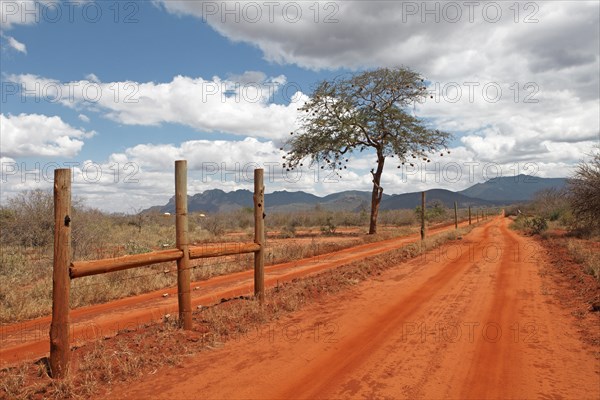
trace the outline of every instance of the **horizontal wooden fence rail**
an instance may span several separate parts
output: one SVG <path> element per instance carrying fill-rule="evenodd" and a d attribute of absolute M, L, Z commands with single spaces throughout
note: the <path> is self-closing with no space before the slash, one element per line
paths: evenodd
<path fill-rule="evenodd" d="M 181 328 L 188 330 L 192 329 L 190 282 L 190 260 L 194 259 L 254 253 L 255 285 L 255 297 L 262 303 L 264 299 L 264 202 L 263 169 L 254 170 L 255 185 L 254 202 L 255 237 L 253 243 L 211 243 L 193 246 L 189 244 L 187 194 L 187 161 L 178 159 L 175 163 L 176 248 L 140 254 L 96 260 L 82 261 L 71 261 L 71 173 L 70 169 L 56 169 L 54 177 L 54 199 L 55 233 L 53 269 L 53 305 L 50 335 L 50 355 L 51 377 L 62 378 L 66 375 L 70 358 L 69 307 L 70 280 L 78 278 L 146 266 L 159 263 L 177 261 L 177 280 L 179 317 Z"/>
<path fill-rule="evenodd" d="M 252 243 L 223 243 L 214 245 L 190 246 L 189 251 L 190 259 L 206 258 L 241 254 L 258 252 L 261 248 L 260 244 Z"/>
<path fill-rule="evenodd" d="M 88 261 L 76 261 L 71 263 L 70 270 L 70 279 L 118 271 L 139 267 L 146 266 L 157 263 L 175 261 L 179 259 L 183 256 L 183 251 L 176 249 L 171 249 L 167 250 L 146 253 L 133 255 L 128 255 L 120 257 Z"/>
<path fill-rule="evenodd" d="M 165 262 L 171 262 L 183 258 L 183 251 L 178 249 L 167 249 L 169 250 L 156 251 L 147 253 L 96 260 L 84 261 L 75 261 L 71 263 L 69 273 L 71 279 L 113 272 Z M 256 252 L 260 250 L 260 245 L 253 243 L 223 243 L 215 244 L 211 243 L 205 245 L 189 247 L 189 259 L 207 258 L 252 253 Z"/>

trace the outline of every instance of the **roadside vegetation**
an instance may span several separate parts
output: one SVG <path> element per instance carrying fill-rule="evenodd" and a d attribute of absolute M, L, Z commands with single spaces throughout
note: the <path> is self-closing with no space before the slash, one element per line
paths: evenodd
<path fill-rule="evenodd" d="M 53 234 L 53 201 L 52 192 L 37 190 L 24 192 L 9 200 L 0 209 L 0 302 L 0 323 L 13 323 L 51 314 Z M 323 254 L 361 244 L 418 233 L 418 217 L 413 210 L 382 211 L 379 216 L 380 229 L 377 235 L 367 235 L 370 215 L 366 210 L 351 212 L 331 212 L 318 207 L 310 211 L 269 214 L 267 220 L 266 265 L 291 261 Z M 175 247 L 175 216 L 159 214 L 110 214 L 84 207 L 82 200 L 74 200 L 72 215 L 72 260 L 90 260 L 142 253 Z M 176 286 L 176 264 L 172 262 L 77 279 L 71 282 L 71 307 L 75 308 Z M 190 240 L 195 244 L 230 241 L 243 242 L 253 241 L 253 209 L 241 209 L 233 212 L 204 216 L 200 213 L 191 213 L 189 220 Z M 192 261 L 192 281 L 204 280 L 214 276 L 253 268 L 252 255 L 234 256 Z M 429 224 L 449 223 L 453 218 L 453 212 L 436 203 L 427 217 Z M 460 210 L 459 218 L 467 219 L 466 210 Z"/>
<path fill-rule="evenodd" d="M 45 358 L 35 363 L 25 362 L 13 367 L 0 369 L 0 398 L 23 399 L 110 397 L 111 385 L 132 380 L 143 375 L 154 375 L 160 367 L 182 365 L 187 357 L 222 346 L 225 342 L 233 340 L 254 340 L 267 324 L 271 327 L 276 326 L 285 314 L 298 310 L 315 301 L 350 288 L 404 261 L 418 257 L 425 252 L 461 238 L 475 227 L 473 225 L 455 230 L 430 236 L 421 244 L 410 244 L 388 253 L 369 257 L 318 275 L 284 283 L 269 290 L 265 303 L 262 307 L 256 302 L 244 297 L 223 300 L 213 306 L 196 309 L 193 314 L 193 329 L 190 333 L 177 328 L 177 320 L 165 317 L 162 323 L 151 323 L 137 328 L 120 331 L 116 336 L 107 340 L 102 338 L 73 349 L 71 369 L 65 379 L 54 380 L 49 377 Z M 366 236 L 372 241 L 374 236 Z"/>
<path fill-rule="evenodd" d="M 539 235 L 550 249 L 554 246 L 565 247 L 574 261 L 582 265 L 584 272 L 593 276 L 600 282 L 600 147 L 596 147 L 590 156 L 590 160 L 580 162 L 565 188 L 561 190 L 555 189 L 549 189 L 538 192 L 533 201 L 528 204 L 513 206 L 506 210 L 506 215 L 514 219 L 511 227 L 531 235 Z"/>

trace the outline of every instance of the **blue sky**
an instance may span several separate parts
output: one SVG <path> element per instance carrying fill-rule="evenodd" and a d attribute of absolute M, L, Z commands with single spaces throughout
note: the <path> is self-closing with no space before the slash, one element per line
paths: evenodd
<path fill-rule="evenodd" d="M 454 134 L 450 157 L 435 160 L 433 169 L 398 170 L 392 161 L 385 166 L 384 191 L 389 194 L 441 187 L 457 191 L 487 178 L 525 173 L 541 176 L 565 176 L 599 141 L 599 11 L 598 2 L 480 2 L 472 10 L 462 3 L 430 2 L 425 10 L 420 2 L 272 2 L 149 1 L 1 1 L 1 113 L 2 201 L 19 191 L 51 187 L 49 173 L 55 166 L 74 165 L 74 193 L 93 207 L 124 212 L 166 202 L 173 192 L 173 160 L 183 158 L 189 159 L 191 194 L 216 187 L 226 190 L 252 187 L 244 172 L 245 166 L 257 164 L 268 169 L 267 190 L 303 190 L 322 195 L 348 189 L 370 190 L 371 154 L 357 154 L 349 171 L 334 179 L 307 169 L 301 176 L 287 176 L 281 171 L 281 143 L 296 126 L 296 110 L 308 98 L 316 82 L 343 74 L 371 68 L 407 65 L 426 76 L 435 99 L 416 107 L 414 112 L 436 126 Z M 455 177 L 450 171 L 457 165 L 463 173 Z"/>

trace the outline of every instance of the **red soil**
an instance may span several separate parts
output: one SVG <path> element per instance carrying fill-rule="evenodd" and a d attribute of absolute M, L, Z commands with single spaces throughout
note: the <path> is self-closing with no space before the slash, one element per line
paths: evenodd
<path fill-rule="evenodd" d="M 338 295 L 324 298 L 286 317 L 259 335 L 251 335 L 245 339 L 228 342 L 222 348 L 199 354 L 187 360 L 178 368 L 163 368 L 134 382 L 113 386 L 112 395 L 121 398 L 159 398 L 163 399 L 212 398 L 347 398 L 474 399 L 491 398 L 600 399 L 600 366 L 595 347 L 581 340 L 575 320 L 544 287 L 558 288 L 545 271 L 550 264 L 546 253 L 533 238 L 521 236 L 507 228 L 509 219 L 496 218 L 453 244 L 393 268 Z M 354 257 L 347 252 L 339 252 L 321 264 L 300 266 L 300 271 L 335 263 L 341 258 L 360 258 L 394 244 L 389 242 L 353 248 Z M 271 283 L 283 271 L 291 272 L 290 266 L 271 269 Z"/>
<path fill-rule="evenodd" d="M 72 310 L 70 314 L 72 344 L 77 345 L 103 337 L 113 336 L 120 330 L 140 327 L 149 322 L 162 319 L 165 314 L 177 314 L 177 288 L 170 288 L 120 300 Z M 358 246 L 297 261 L 265 267 L 265 287 L 272 287 L 280 283 L 342 265 L 372 255 L 380 254 L 419 240 L 417 235 L 412 235 L 399 239 L 392 239 Z M 0 366 L 10 365 L 23 360 L 33 360 L 49 355 L 49 329 L 51 320 L 49 316 L 20 323 L 0 326 Z M 198 282 L 192 283 L 192 288 L 199 288 L 192 292 L 192 306 L 216 304 L 221 299 L 253 293 L 253 271 L 245 271 Z M 445 224 L 428 229 L 429 235 L 453 229 L 453 224 Z M 461 226 L 468 224 L 462 221 Z M 169 296 L 163 297 L 166 292 Z"/>

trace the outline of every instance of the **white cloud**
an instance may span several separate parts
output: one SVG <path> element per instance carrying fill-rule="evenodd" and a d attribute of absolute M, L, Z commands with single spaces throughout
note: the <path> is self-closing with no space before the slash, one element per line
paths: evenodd
<path fill-rule="evenodd" d="M 372 191 L 370 169 L 375 165 L 372 154 L 360 153 L 350 157 L 347 170 L 338 171 L 341 176 L 306 162 L 301 170 L 288 172 L 283 167 L 283 154 L 272 141 L 261 142 L 252 137 L 237 141 L 215 140 L 195 140 L 174 144 L 140 144 L 112 154 L 105 160 L 87 160 L 68 165 L 59 165 L 54 162 L 29 164 L 6 157 L 2 158 L 3 199 L 21 190 L 51 187 L 52 169 L 62 167 L 73 167 L 73 195 L 85 199 L 86 204 L 108 211 L 132 212 L 155 205 L 163 205 L 172 197 L 174 189 L 174 160 L 188 159 L 188 192 L 193 194 L 216 188 L 226 191 L 253 188 L 253 169 L 264 168 L 267 194 L 278 190 L 297 191 L 301 190 L 321 196 L 346 190 Z M 443 157 L 435 156 L 432 163 L 416 163 L 411 167 L 408 163 L 400 168 L 396 159 L 387 158 L 381 185 L 387 195 L 439 188 L 460 191 L 476 183 L 499 176 L 513 176 L 524 173 L 544 177 L 558 177 L 570 174 L 572 163 L 578 161 L 584 149 L 581 144 L 568 145 L 560 149 L 550 149 L 563 154 L 563 160 L 554 162 L 542 158 L 516 162 L 511 161 L 495 162 L 481 160 L 474 151 L 466 146 L 455 147 Z"/>
<path fill-rule="evenodd" d="M 235 76 L 225 80 L 215 76 L 209 80 L 184 76 L 175 76 L 171 82 L 164 83 L 146 82 L 117 82 L 103 83 L 96 81 L 97 77 L 89 75 L 87 80 L 62 83 L 56 80 L 29 74 L 13 75 L 7 76 L 7 80 L 22 85 L 28 95 L 50 102 L 58 102 L 72 108 L 103 112 L 105 116 L 117 122 L 129 125 L 155 126 L 167 123 L 178 123 L 200 131 L 229 133 L 235 135 L 259 137 L 271 139 L 281 138 L 295 127 L 297 110 L 307 98 L 299 92 L 292 94 L 288 104 L 276 104 L 271 101 L 274 93 L 285 85 L 286 81 L 284 75 L 270 78 L 259 72 L 248 72 L 240 76 Z"/>
<path fill-rule="evenodd" d="M 91 82 L 99 83 L 101 82 L 99 78 L 93 73 L 91 73 L 85 76 L 86 79 Z"/>
<path fill-rule="evenodd" d="M 2 155 L 8 157 L 27 157 L 31 156 L 48 157 L 72 157 L 78 154 L 84 143 L 82 139 L 88 138 L 94 135 L 95 131 L 85 131 L 72 127 L 57 116 L 50 117 L 38 114 L 22 114 L 16 115 L 9 115 L 0 114 L 0 125 L 2 133 L 0 137 Z"/>
<path fill-rule="evenodd" d="M 39 22 L 40 18 L 40 2 L 33 0 L 20 0 L 16 1 L 10 0 L 0 0 L 0 36 L 6 38 L 7 44 L 9 47 L 23 54 L 27 54 L 27 50 L 26 45 L 13 37 L 5 35 L 5 31 L 11 30 L 15 25 L 31 25 Z"/>
<path fill-rule="evenodd" d="M 417 114 L 431 119 L 434 125 L 463 136 L 462 143 L 483 160 L 500 162 L 530 159 L 558 162 L 566 158 L 557 148 L 571 154 L 572 149 L 585 147 L 600 140 L 599 102 L 600 74 L 599 33 L 600 5 L 597 1 L 502 2 L 408 2 L 372 1 L 251 3 L 226 2 L 156 1 L 168 12 L 178 15 L 191 15 L 201 19 L 225 37 L 258 47 L 266 60 L 283 64 L 293 64 L 314 70 L 346 68 L 355 69 L 407 65 L 421 73 L 441 89 L 459 86 L 463 95 L 455 103 L 450 89 L 437 103 L 433 100 L 417 108 Z M 498 87 L 503 91 L 497 102 L 493 89 Z M 474 100 L 469 102 L 469 90 L 474 90 Z"/>
<path fill-rule="evenodd" d="M 38 1 L 30 0 L 20 0 L 16 1 L 10 0 L 0 0 L 0 22 L 3 30 L 11 29 L 16 25 L 30 25 L 38 22 L 40 18 L 39 6 Z"/>
<path fill-rule="evenodd" d="M 24 53 L 22 54 L 27 54 L 27 52 L 26 45 L 18 41 L 14 38 L 10 36 L 6 37 L 9 46 L 19 52 Z"/>
<path fill-rule="evenodd" d="M 260 48 L 267 60 L 317 69 L 356 68 L 386 66 L 402 64 L 412 66 L 428 75 L 444 79 L 460 75 L 481 73 L 484 78 L 488 75 L 507 74 L 512 77 L 520 71 L 526 73 L 535 68 L 556 69 L 583 64 L 592 64 L 597 61 L 599 5 L 597 1 L 545 1 L 528 3 L 478 2 L 474 3 L 456 2 L 442 3 L 371 1 L 245 3 L 234 1 L 221 2 L 156 0 L 166 11 L 179 15 L 190 15 L 200 18 L 221 34 L 232 40 L 246 42 Z"/>
<path fill-rule="evenodd" d="M 86 123 L 89 123 L 90 122 L 90 118 L 87 115 L 83 114 L 79 114 L 78 117 L 80 120 Z"/>
<path fill-rule="evenodd" d="M 321 196 L 346 190 L 371 191 L 372 185 L 369 169 L 375 165 L 372 155 L 362 153 L 350 157 L 349 169 L 341 171 L 339 176 L 327 169 L 323 170 L 318 166 L 309 167 L 308 161 L 300 171 L 287 172 L 282 166 L 282 153 L 272 141 L 260 142 L 250 137 L 240 141 L 208 140 L 189 141 L 178 144 L 141 144 L 127 149 L 122 153 L 114 153 L 104 162 L 84 161 L 74 169 L 74 193 L 84 198 L 89 205 L 111 211 L 130 212 L 155 205 L 164 205 L 173 194 L 173 180 L 174 160 L 188 159 L 188 190 L 191 195 L 211 189 L 220 189 L 228 192 L 240 189 L 253 190 L 253 168 L 264 168 L 267 194 L 278 190 L 297 191 L 301 190 Z M 570 155 L 564 161 L 554 162 L 543 160 L 515 162 L 484 162 L 465 146 L 452 148 L 450 156 L 434 157 L 433 163 L 417 163 L 412 167 L 407 164 L 398 168 L 397 160 L 389 158 L 386 162 L 382 183 L 385 194 L 394 194 L 439 188 L 458 191 L 485 180 L 501 176 L 513 176 L 524 173 L 544 177 L 554 177 L 565 176 L 572 172 L 570 166 L 573 160 L 578 160 L 579 149 L 572 146 Z"/>

